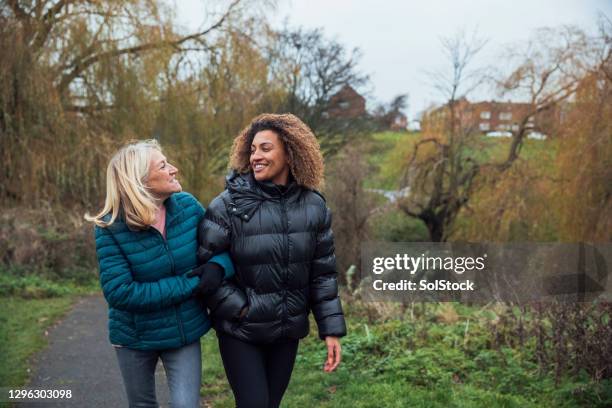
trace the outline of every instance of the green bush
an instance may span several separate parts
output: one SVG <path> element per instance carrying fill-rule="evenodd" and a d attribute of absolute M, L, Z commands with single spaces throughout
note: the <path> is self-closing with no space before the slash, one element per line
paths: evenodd
<path fill-rule="evenodd" d="M 25 299 L 38 299 L 58 297 L 74 294 L 83 294 L 98 290 L 98 285 L 97 280 L 92 272 L 78 271 L 73 272 L 75 279 L 56 279 L 52 280 L 44 275 L 34 274 L 29 274 L 22 268 L 18 268 L 6 269 L 0 268 L 0 297 L 19 297 Z"/>
<path fill-rule="evenodd" d="M 87 282 L 91 279 L 92 272 L 96 266 L 95 247 L 92 226 L 84 222 L 80 210 L 70 211 L 66 209 L 43 207 L 37 209 L 9 208 L 5 209 L 0 217 L 0 266 L 6 269 L 27 271 L 27 274 L 38 275 L 51 280 L 69 280 Z"/>
<path fill-rule="evenodd" d="M 425 224 L 421 221 L 405 215 L 401 210 L 395 209 L 376 216 L 370 220 L 375 240 L 394 242 L 415 242 L 428 241 L 429 235 Z"/>

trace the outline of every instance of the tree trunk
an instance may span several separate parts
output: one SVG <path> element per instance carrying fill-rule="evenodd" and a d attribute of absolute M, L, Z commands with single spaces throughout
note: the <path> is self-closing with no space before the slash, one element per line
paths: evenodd
<path fill-rule="evenodd" d="M 431 242 L 445 242 L 444 235 L 444 226 L 442 220 L 435 218 L 423 220 L 427 227 L 429 234 Z"/>

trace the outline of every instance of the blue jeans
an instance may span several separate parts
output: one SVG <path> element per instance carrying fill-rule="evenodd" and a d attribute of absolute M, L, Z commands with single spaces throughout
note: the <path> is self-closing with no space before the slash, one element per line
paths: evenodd
<path fill-rule="evenodd" d="M 155 390 L 155 370 L 159 358 L 161 358 L 167 377 L 170 394 L 170 403 L 172 408 L 194 408 L 199 407 L 199 396 L 201 381 L 201 354 L 200 341 L 176 349 L 145 351 L 121 347 L 115 347 L 118 360 L 129 403 L 129 407 L 140 408 L 158 407 Z"/>

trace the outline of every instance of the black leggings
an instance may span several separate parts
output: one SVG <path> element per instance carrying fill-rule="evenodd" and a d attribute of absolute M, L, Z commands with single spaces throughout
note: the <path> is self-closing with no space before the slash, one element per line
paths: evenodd
<path fill-rule="evenodd" d="M 218 335 L 220 352 L 227 377 L 234 394 L 236 406 L 240 408 L 275 408 L 279 406 L 285 391 L 289 383 L 294 364 L 299 342 L 298 340 L 291 340 L 278 343 L 260 345 L 248 343 L 237 339 L 227 334 L 219 333 Z"/>

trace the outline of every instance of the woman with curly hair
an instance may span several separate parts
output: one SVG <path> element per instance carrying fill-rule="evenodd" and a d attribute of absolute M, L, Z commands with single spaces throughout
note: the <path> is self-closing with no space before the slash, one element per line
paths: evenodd
<path fill-rule="evenodd" d="M 323 181 L 323 160 L 317 140 L 306 124 L 292 114 L 264 114 L 257 117 L 234 140 L 230 164 L 233 170 L 226 180 L 226 190 L 212 201 L 199 227 L 199 261 L 204 262 L 222 251 L 229 251 L 236 268 L 234 277 L 225 281 L 207 301 L 217 333 L 222 361 L 238 407 L 278 407 L 290 380 L 299 341 L 309 333 L 308 313 L 312 310 L 318 327 L 319 336 L 327 344 L 327 357 L 323 370 L 330 373 L 339 365 L 341 356 L 339 337 L 346 335 L 346 326 L 338 293 L 331 216 L 322 195 L 315 190 Z"/>

